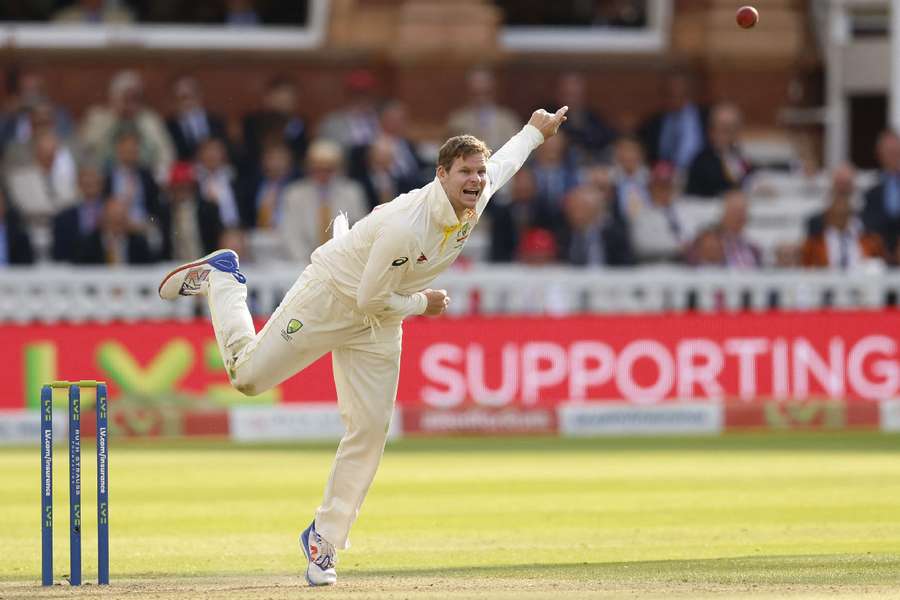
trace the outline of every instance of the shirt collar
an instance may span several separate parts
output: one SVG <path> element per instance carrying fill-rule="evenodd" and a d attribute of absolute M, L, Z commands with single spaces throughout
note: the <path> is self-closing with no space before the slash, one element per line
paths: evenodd
<path fill-rule="evenodd" d="M 439 179 L 436 177 L 433 182 L 433 192 L 427 196 L 430 204 L 430 211 L 436 223 L 439 227 L 459 226 L 460 222 Z"/>

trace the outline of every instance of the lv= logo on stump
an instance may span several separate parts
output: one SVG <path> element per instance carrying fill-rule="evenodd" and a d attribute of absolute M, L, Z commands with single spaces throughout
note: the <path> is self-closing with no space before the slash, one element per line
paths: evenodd
<path fill-rule="evenodd" d="M 81 585 L 82 575 L 81 533 L 82 528 L 81 481 L 81 388 L 95 389 L 97 484 L 98 584 L 104 585 L 109 583 L 109 518 L 108 459 L 109 437 L 108 417 L 109 413 L 107 385 L 103 382 L 83 380 L 74 382 L 59 381 L 43 386 L 41 392 L 41 514 L 42 536 L 42 585 L 53 586 L 53 467 L 52 463 L 53 447 L 53 389 L 66 389 L 68 404 L 69 496 L 70 518 L 70 566 L 69 581 L 72 586 Z"/>

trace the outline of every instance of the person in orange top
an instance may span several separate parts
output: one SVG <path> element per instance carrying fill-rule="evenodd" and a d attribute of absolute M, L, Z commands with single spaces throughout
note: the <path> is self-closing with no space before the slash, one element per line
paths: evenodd
<path fill-rule="evenodd" d="M 849 194 L 840 192 L 833 192 L 831 203 L 824 215 L 824 228 L 818 233 L 809 235 L 802 246 L 801 255 L 801 264 L 806 267 L 823 268 L 827 267 L 844 270 L 856 267 L 870 259 L 885 260 L 885 250 L 880 237 L 876 234 L 864 231 L 861 221 L 854 215 Z"/>

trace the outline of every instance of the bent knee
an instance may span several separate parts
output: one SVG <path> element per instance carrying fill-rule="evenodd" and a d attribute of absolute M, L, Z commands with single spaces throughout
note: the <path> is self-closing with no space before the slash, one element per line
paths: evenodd
<path fill-rule="evenodd" d="M 257 396 L 266 390 L 260 384 L 240 371 L 230 373 L 232 386 L 241 393 L 247 396 Z"/>

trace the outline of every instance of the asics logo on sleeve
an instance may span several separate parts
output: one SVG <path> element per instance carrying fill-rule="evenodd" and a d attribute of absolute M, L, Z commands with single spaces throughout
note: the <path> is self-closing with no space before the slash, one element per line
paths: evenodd
<path fill-rule="evenodd" d="M 404 265 L 409 260 L 408 257 L 398 257 L 398 258 L 392 261 L 391 265 L 394 267 L 398 267 Z"/>

